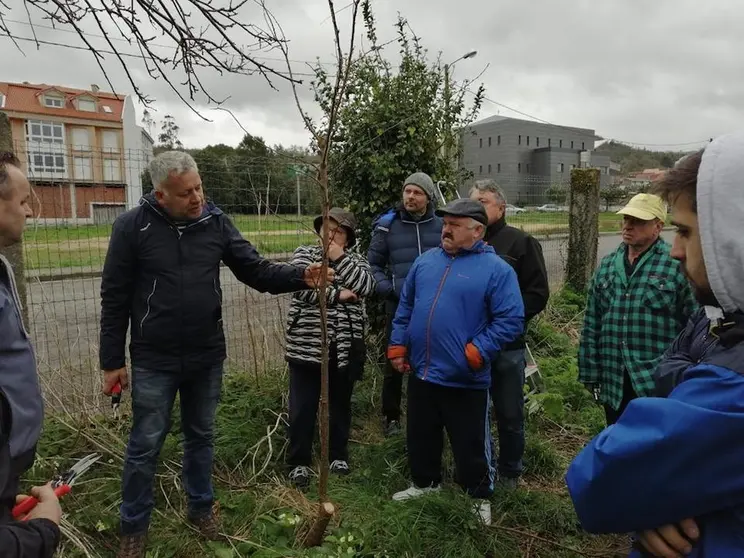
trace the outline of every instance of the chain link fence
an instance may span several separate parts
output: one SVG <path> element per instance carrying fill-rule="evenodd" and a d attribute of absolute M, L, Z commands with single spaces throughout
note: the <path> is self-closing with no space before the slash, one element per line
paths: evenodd
<path fill-rule="evenodd" d="M 100 277 L 114 218 L 136 202 L 140 191 L 130 183 L 141 183 L 145 193 L 150 186 L 145 171 L 150 155 L 145 152 L 131 152 L 121 159 L 120 174 L 112 171 L 104 153 L 92 153 L 87 163 L 76 161 L 65 177 L 29 176 L 32 180 L 34 218 L 28 222 L 24 243 L 30 326 L 37 353 L 39 369 L 49 405 L 75 412 L 100 412 L 110 404 L 100 393 L 100 373 L 98 363 L 98 345 L 100 310 Z M 297 246 L 317 242 L 311 222 L 320 209 L 318 186 L 297 160 L 255 159 L 238 163 L 196 156 L 206 194 L 228 214 L 246 239 L 253 243 L 264 257 L 285 261 Z M 260 294 L 240 284 L 226 268 L 222 274 L 223 315 L 228 347 L 227 368 L 254 376 L 259 384 L 262 373 L 282 365 L 285 321 L 289 297 Z M 500 177 L 496 181 L 528 184 L 507 207 L 507 221 L 540 239 L 551 283 L 556 288 L 563 280 L 568 228 L 567 183 L 556 184 L 537 176 Z M 612 227 L 616 229 L 617 218 L 613 218 Z M 88 170 L 87 165 L 101 165 Z"/>

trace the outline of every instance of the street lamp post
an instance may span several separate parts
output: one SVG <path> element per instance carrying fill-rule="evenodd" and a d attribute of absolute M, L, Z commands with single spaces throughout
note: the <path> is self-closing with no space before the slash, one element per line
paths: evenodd
<path fill-rule="evenodd" d="M 451 158 L 452 130 L 453 122 L 450 117 L 450 103 L 451 99 L 450 82 L 450 68 L 461 60 L 475 57 L 477 54 L 477 50 L 472 50 L 467 52 L 452 62 L 444 65 L 444 76 L 445 82 L 444 86 L 445 116 L 446 120 L 445 122 L 446 128 L 445 133 L 444 154 L 448 167 L 452 164 Z"/>

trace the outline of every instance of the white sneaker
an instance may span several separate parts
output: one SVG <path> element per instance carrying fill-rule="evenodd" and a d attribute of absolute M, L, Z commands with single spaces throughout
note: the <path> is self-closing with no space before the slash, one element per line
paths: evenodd
<path fill-rule="evenodd" d="M 408 489 L 398 492 L 393 495 L 392 499 L 396 501 L 404 501 L 412 498 L 416 498 L 424 495 L 428 493 L 437 492 L 441 490 L 441 486 L 419 488 L 412 484 Z"/>
<path fill-rule="evenodd" d="M 488 500 L 484 500 L 474 505 L 474 512 L 478 514 L 482 522 L 486 526 L 490 526 L 492 522 L 491 513 L 491 505 Z"/>

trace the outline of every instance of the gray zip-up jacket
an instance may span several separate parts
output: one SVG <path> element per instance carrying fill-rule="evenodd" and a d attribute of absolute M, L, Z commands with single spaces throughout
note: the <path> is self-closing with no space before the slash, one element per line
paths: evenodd
<path fill-rule="evenodd" d="M 13 460 L 34 451 L 41 431 L 43 420 L 43 402 L 36 367 L 35 355 L 29 336 L 22 319 L 21 305 L 12 269 L 6 258 L 0 255 L 0 387 L 10 406 L 12 422 L 9 438 L 10 455 Z"/>

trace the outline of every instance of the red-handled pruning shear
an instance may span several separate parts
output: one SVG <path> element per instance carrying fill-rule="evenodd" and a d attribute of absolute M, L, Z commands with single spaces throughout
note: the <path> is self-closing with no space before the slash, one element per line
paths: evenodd
<path fill-rule="evenodd" d="M 76 463 L 66 472 L 56 476 L 52 481 L 52 487 L 58 498 L 67 494 L 71 491 L 71 487 L 75 482 L 79 476 L 86 472 L 93 464 L 101 458 L 101 454 L 93 453 L 81 459 Z M 34 497 L 30 496 L 15 506 L 12 511 L 13 517 L 17 519 L 27 514 L 38 504 L 38 500 Z"/>
<path fill-rule="evenodd" d="M 122 397 L 122 387 L 120 381 L 117 381 L 112 389 L 111 402 L 114 417 L 118 419 L 119 413 L 119 408 L 121 403 Z"/>

